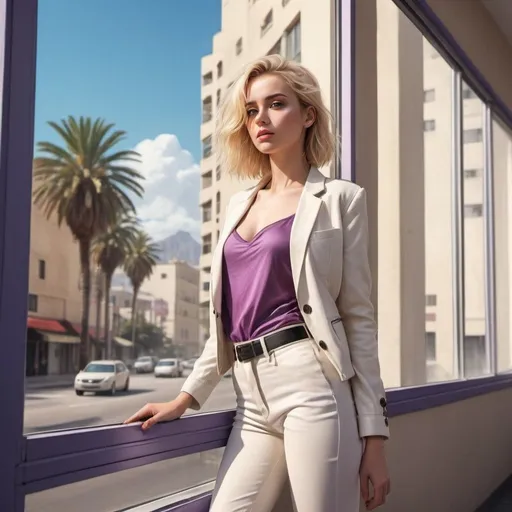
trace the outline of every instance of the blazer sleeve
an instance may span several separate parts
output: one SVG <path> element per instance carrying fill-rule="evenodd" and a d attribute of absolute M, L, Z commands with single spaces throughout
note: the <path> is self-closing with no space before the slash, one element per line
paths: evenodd
<path fill-rule="evenodd" d="M 366 193 L 364 189 L 359 188 L 350 202 L 343 216 L 343 262 L 342 285 L 336 302 L 346 333 L 353 366 L 355 374 L 351 381 L 355 405 L 357 410 L 360 437 L 375 436 L 389 437 L 385 392 L 380 373 L 378 354 L 377 331 L 373 306 L 370 298 L 372 284 L 368 253 L 368 227 Z"/>
<path fill-rule="evenodd" d="M 207 340 L 202 353 L 195 363 L 192 371 L 181 388 L 181 392 L 186 392 L 194 398 L 194 402 L 190 408 L 194 410 L 198 410 L 203 406 L 207 399 L 221 380 L 222 375 L 219 375 L 217 368 L 217 344 L 216 321 L 215 315 L 212 313 L 213 307 L 210 300 L 209 308 L 210 314 L 210 336 Z M 234 195 L 227 205 L 225 218 L 228 217 Z M 217 246 L 216 250 L 220 250 Z M 210 288 L 212 283 L 210 281 Z"/>

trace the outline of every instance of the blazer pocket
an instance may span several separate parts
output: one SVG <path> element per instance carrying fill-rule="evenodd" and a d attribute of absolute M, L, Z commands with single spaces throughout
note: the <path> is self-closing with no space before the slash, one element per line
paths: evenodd
<path fill-rule="evenodd" d="M 308 250 L 314 269 L 324 278 L 330 275 L 330 267 L 333 260 L 333 251 L 335 250 L 335 246 L 334 242 L 341 233 L 340 229 L 336 228 L 332 228 L 324 230 L 314 231 L 311 234 L 308 246 Z"/>
<path fill-rule="evenodd" d="M 313 241 L 329 238 L 331 238 L 340 234 L 341 234 L 341 229 L 337 228 L 329 228 L 329 229 L 314 231 L 311 233 L 310 240 Z"/>

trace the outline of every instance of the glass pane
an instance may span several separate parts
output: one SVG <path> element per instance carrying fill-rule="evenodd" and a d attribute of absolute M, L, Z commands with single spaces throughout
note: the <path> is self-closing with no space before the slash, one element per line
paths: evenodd
<path fill-rule="evenodd" d="M 377 2 L 378 159 L 378 315 L 381 368 L 386 387 L 411 386 L 456 378 L 454 342 L 454 295 L 452 262 L 454 246 L 454 235 L 452 227 L 453 205 L 452 164 L 452 69 L 429 42 L 391 0 Z"/>
<path fill-rule="evenodd" d="M 483 209 L 484 195 L 483 169 L 484 165 L 483 138 L 483 103 L 467 84 L 463 83 L 463 101 L 462 106 L 463 128 L 463 199 L 464 251 L 465 329 L 463 345 L 464 359 L 464 371 L 465 377 L 472 377 L 485 375 L 489 372 L 488 357 L 486 346 L 485 274 L 485 266 L 484 251 L 485 247 L 484 232 L 484 213 Z"/>
<path fill-rule="evenodd" d="M 110 512 L 120 510 L 150 501 L 215 479 L 224 449 L 216 449 L 205 452 L 163 461 L 59 487 L 27 496 L 25 506 L 25 512 Z"/>
<path fill-rule="evenodd" d="M 494 185 L 495 248 L 496 298 L 495 302 L 496 314 L 497 360 L 498 371 L 506 371 L 512 369 L 512 298 L 511 294 L 512 282 L 511 264 L 512 260 L 512 134 L 509 129 L 505 129 L 499 121 L 493 120 L 493 153 Z"/>

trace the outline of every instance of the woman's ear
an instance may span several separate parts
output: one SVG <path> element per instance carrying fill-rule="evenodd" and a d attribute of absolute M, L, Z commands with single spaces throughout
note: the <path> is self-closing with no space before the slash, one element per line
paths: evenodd
<path fill-rule="evenodd" d="M 314 123 L 316 119 L 316 112 L 313 106 L 308 106 L 306 110 L 306 117 L 304 126 L 307 128 L 311 127 Z"/>

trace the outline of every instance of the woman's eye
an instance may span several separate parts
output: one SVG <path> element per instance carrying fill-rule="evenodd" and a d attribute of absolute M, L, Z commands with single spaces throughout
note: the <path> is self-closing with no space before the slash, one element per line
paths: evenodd
<path fill-rule="evenodd" d="M 247 109 L 247 114 L 249 117 L 253 116 L 256 112 L 256 110 L 254 109 L 249 109 L 248 111 Z"/>
<path fill-rule="evenodd" d="M 283 103 L 279 101 L 276 101 L 272 103 L 271 107 L 276 107 L 278 108 L 283 106 Z"/>

